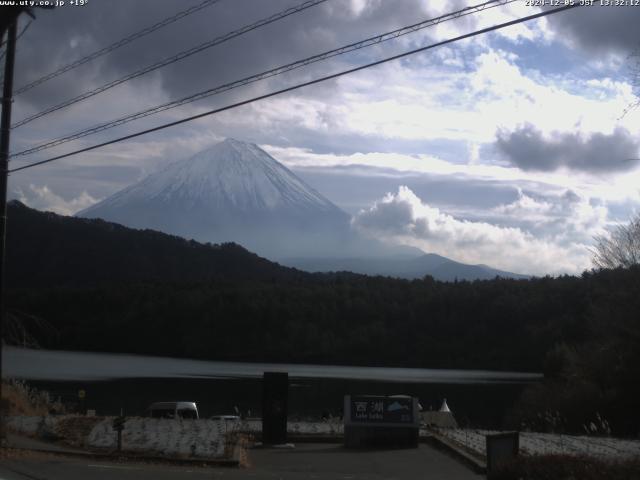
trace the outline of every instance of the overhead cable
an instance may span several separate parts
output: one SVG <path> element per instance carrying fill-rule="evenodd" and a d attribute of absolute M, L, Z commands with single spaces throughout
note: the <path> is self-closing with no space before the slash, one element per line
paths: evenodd
<path fill-rule="evenodd" d="M 33 21 L 34 20 L 29 20 L 29 22 L 24 26 L 20 32 L 16 37 L 16 41 L 17 43 L 27 30 Z M 4 48 L 2 52 L 0 54 L 0 60 L 1 60 L 5 57 L 6 53 L 6 48 Z M 4 71 L 0 77 L 0 83 L 3 83 L 4 79 Z M 6 43 L 6 41 L 2 44 Z"/>
<path fill-rule="evenodd" d="M 111 52 L 155 31 L 214 4 L 221 0 L 205 0 L 199 4 L 179 12 L 137 32 L 134 33 L 110 45 L 81 58 L 61 67 L 56 70 L 33 81 L 21 87 L 14 91 L 14 95 L 18 95 L 27 91 L 43 83 Z"/>
<path fill-rule="evenodd" d="M 25 118 L 12 125 L 12 130 L 44 116 L 99 94 L 121 84 L 153 71 L 184 59 L 249 32 L 282 19 L 291 15 L 302 11 L 327 1 L 328 0 L 308 0 L 296 6 L 287 9 L 251 24 L 250 24 L 179 53 L 114 80 L 92 90 L 83 93 L 77 96 Z"/>
<path fill-rule="evenodd" d="M 579 7 L 579 2 L 574 4 L 543 11 L 538 13 L 482 29 L 453 38 L 418 48 L 373 62 L 282 89 L 276 91 L 205 112 L 141 131 L 94 145 L 9 170 L 9 173 L 13 173 L 66 158 L 134 138 L 209 116 L 279 95 L 333 79 L 406 57 L 438 47 L 459 41 L 535 19 L 540 18 L 574 8 Z"/>
<path fill-rule="evenodd" d="M 111 121 L 96 125 L 13 154 L 10 157 L 25 156 L 116 127 L 136 120 L 193 102 L 265 79 L 291 71 L 321 61 L 394 39 L 407 34 L 448 21 L 488 9 L 511 3 L 518 0 L 492 0 L 437 17 L 359 41 L 309 57 L 250 76 L 221 85 L 163 104 L 115 119 Z"/>

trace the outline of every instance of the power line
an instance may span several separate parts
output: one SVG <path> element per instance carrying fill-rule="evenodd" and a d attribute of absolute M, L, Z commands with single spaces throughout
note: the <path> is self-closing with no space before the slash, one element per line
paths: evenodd
<path fill-rule="evenodd" d="M 23 35 L 27 30 L 33 21 L 34 20 L 29 20 L 29 22 L 25 25 L 17 36 L 15 40 L 17 42 Z M 0 53 L 0 60 L 2 60 L 8 51 L 6 49 Z M 4 72 L 0 77 L 0 82 L 1 84 L 4 80 Z M 4 45 L 5 41 L 1 44 Z"/>
<path fill-rule="evenodd" d="M 33 20 L 31 20 L 33 19 L 29 20 L 27 24 L 25 25 L 17 36 L 16 38 L 16 42 L 22 37 L 30 26 L 32 24 Z M 6 53 L 6 50 L 5 52 L 2 53 Z"/>
<path fill-rule="evenodd" d="M 88 147 L 12 169 L 7 172 L 12 173 L 48 163 L 134 138 L 192 121 L 201 118 L 212 115 L 292 91 L 373 67 L 438 47 L 473 37 L 482 34 L 574 8 L 580 6 L 576 3 L 544 11 L 514 20 L 482 29 L 453 38 L 415 49 L 370 63 L 302 83 L 259 96 L 178 120 Z"/>
<path fill-rule="evenodd" d="M 68 64 L 21 87 L 14 92 L 14 95 L 18 95 L 60 75 L 76 68 L 86 63 L 102 56 L 155 31 L 214 4 L 221 0 L 205 0 L 201 3 L 182 11 L 181 11 L 154 24 L 130 35 L 110 45 Z"/>
<path fill-rule="evenodd" d="M 30 26 L 33 21 L 34 20 L 29 20 L 28 22 L 22 29 L 15 39 L 16 45 L 19 40 L 24 34 Z M 2 60 L 5 56 L 6 55 L 8 50 L 8 45 L 0 54 L 0 60 Z M 0 75 L 0 84 L 4 84 L 4 77 L 5 79 L 4 72 Z M 8 40 L 2 42 L 0 46 L 4 46 L 8 41 Z M 17 46 L 16 49 L 17 51 Z M 14 54 L 15 56 L 15 51 Z"/>
<path fill-rule="evenodd" d="M 321 61 L 400 37 L 407 34 L 448 21 L 488 9 L 511 3 L 518 0 L 491 0 L 478 5 L 472 6 L 447 14 L 359 41 L 300 60 L 222 85 L 163 104 L 73 133 L 11 155 L 15 157 L 28 155 L 97 133 L 155 114 L 243 86 L 278 75 Z"/>
<path fill-rule="evenodd" d="M 14 124 L 11 128 L 17 128 L 34 120 L 71 105 L 101 93 L 123 83 L 168 65 L 187 58 L 204 50 L 215 46 L 279 20 L 327 1 L 328 0 L 308 0 L 296 6 L 291 7 L 273 15 L 208 41 L 143 68 L 91 90 L 28 117 Z"/>

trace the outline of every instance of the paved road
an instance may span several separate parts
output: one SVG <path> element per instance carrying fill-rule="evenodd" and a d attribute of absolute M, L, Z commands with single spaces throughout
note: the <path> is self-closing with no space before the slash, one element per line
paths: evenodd
<path fill-rule="evenodd" d="M 430 446 L 422 445 L 417 449 L 368 451 L 345 450 L 341 446 L 330 444 L 302 444 L 291 450 L 265 449 L 250 450 L 248 460 L 250 465 L 241 469 L 179 467 L 150 464 L 122 464 L 44 454 L 30 454 L 15 458 L 7 458 L 0 461 L 0 480 L 84 480 L 89 478 L 99 480 L 123 479 L 128 480 L 218 479 L 287 480 L 352 480 L 356 479 L 375 480 L 387 479 L 402 480 L 406 479 L 453 480 L 478 480 L 484 477 L 475 474 L 456 460 Z"/>
<path fill-rule="evenodd" d="M 250 468 L 245 473 L 250 474 L 255 470 L 255 478 L 292 480 L 305 479 L 331 480 L 340 479 L 389 479 L 402 480 L 406 479 L 453 480 L 477 480 L 484 477 L 475 474 L 464 465 L 433 447 L 422 444 L 416 449 L 386 450 L 346 450 L 341 445 L 329 444 L 299 444 L 294 450 L 250 450 L 249 455 Z"/>

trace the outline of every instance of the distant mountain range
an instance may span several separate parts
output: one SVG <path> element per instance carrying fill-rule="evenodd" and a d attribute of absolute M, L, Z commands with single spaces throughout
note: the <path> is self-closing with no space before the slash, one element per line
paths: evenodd
<path fill-rule="evenodd" d="M 517 278 L 527 277 L 493 269 L 483 265 L 465 265 L 434 254 L 428 254 L 417 257 L 406 255 L 383 258 L 290 259 L 284 266 L 260 257 L 233 243 L 218 245 L 205 244 L 152 230 L 137 230 L 101 220 L 68 217 L 32 209 L 15 200 L 8 203 L 9 227 L 7 237 L 7 277 L 12 287 L 32 287 L 41 285 L 78 286 L 131 282 L 195 282 L 213 280 L 270 280 L 312 279 L 308 272 L 351 272 L 356 274 L 379 275 L 412 279 L 432 275 L 436 280 L 448 281 L 468 279 Z"/>
<path fill-rule="evenodd" d="M 99 219 L 75 218 L 34 210 L 15 200 L 8 204 L 9 227 L 7 235 L 7 276 L 11 287 L 58 286 L 81 286 L 131 282 L 195 282 L 213 280 L 285 280 L 311 278 L 310 272 L 351 272 L 356 274 L 379 275 L 404 278 L 420 278 L 428 274 L 438 280 L 489 279 L 497 276 L 519 278 L 525 277 L 484 266 L 464 265 L 434 254 L 428 254 L 417 257 L 406 255 L 383 258 L 292 259 L 283 266 L 260 257 L 233 243 L 219 245 L 205 244 L 156 231 L 133 229 Z"/>
<path fill-rule="evenodd" d="M 411 247 L 389 245 L 361 236 L 351 228 L 349 215 L 307 184 L 257 145 L 232 139 L 228 139 L 183 161 L 177 162 L 131 186 L 78 213 L 78 217 L 99 218 L 134 228 L 152 229 L 203 242 L 235 242 L 257 254 L 290 266 L 311 272 L 346 271 L 363 274 L 415 278 L 431 275 L 439 281 L 489 279 L 496 276 L 521 278 L 525 276 L 494 269 L 484 265 L 467 265 Z"/>
<path fill-rule="evenodd" d="M 444 281 L 467 280 L 488 280 L 496 277 L 522 279 L 531 278 L 528 276 L 495 269 L 485 265 L 471 265 L 460 263 L 436 254 L 425 254 L 418 256 L 399 255 L 379 258 L 306 258 L 282 260 L 282 264 L 311 272 L 348 271 L 368 275 L 379 275 L 410 279 L 422 278 L 427 274 L 437 280 Z"/>

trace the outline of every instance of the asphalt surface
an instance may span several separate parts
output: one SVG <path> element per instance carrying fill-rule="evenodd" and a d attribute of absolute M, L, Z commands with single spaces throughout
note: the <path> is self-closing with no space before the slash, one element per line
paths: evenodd
<path fill-rule="evenodd" d="M 84 480 L 89 478 L 98 480 L 117 479 L 165 480 L 199 478 L 216 479 L 297 480 L 306 479 L 325 480 L 380 479 L 399 480 L 419 478 L 433 480 L 467 480 L 483 478 L 446 454 L 427 445 L 421 445 L 416 449 L 390 450 L 347 450 L 337 444 L 301 444 L 292 449 L 253 449 L 248 452 L 247 466 L 236 468 L 208 468 L 193 466 L 174 466 L 165 464 L 121 463 L 40 453 L 20 452 L 9 453 L 8 457 L 0 460 L 0 480 Z"/>

